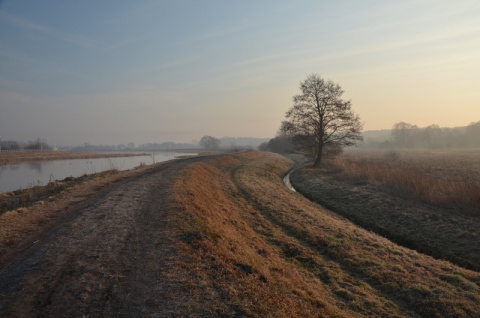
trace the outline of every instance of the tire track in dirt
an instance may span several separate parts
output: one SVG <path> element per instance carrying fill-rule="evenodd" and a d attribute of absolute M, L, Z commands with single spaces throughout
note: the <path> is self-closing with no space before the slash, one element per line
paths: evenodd
<path fill-rule="evenodd" d="M 170 304 L 160 301 L 168 290 L 176 288 L 172 285 L 164 284 L 165 268 L 176 256 L 171 236 L 172 226 L 167 218 L 167 213 L 176 213 L 171 193 L 173 184 L 177 174 L 190 163 L 205 160 L 205 158 L 199 157 L 161 164 L 139 175 L 108 186 L 107 191 L 100 191 L 99 195 L 80 204 L 50 232 L 44 235 L 36 245 L 20 255 L 0 270 L 0 316 L 86 316 L 90 315 L 123 316 L 139 316 L 160 311 Z"/>

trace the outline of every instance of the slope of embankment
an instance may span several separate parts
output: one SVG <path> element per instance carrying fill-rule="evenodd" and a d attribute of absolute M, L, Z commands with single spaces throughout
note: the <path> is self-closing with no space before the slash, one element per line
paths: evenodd
<path fill-rule="evenodd" d="M 281 177 L 293 164 L 279 155 L 251 152 L 217 159 L 204 163 L 191 165 L 182 173 L 175 186 L 176 199 L 186 214 L 178 215 L 182 233 L 181 245 L 191 261 L 184 265 L 194 274 L 190 285 L 200 304 L 209 304 L 194 309 L 202 313 L 254 316 L 346 316 L 383 316 L 470 317 L 480 315 L 480 273 L 470 271 L 399 246 L 317 206 L 298 194 L 288 190 L 282 183 Z"/>

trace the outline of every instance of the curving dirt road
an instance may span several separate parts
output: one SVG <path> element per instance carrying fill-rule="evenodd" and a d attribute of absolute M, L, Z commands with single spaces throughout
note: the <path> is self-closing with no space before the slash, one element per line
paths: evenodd
<path fill-rule="evenodd" d="M 202 156 L 188 159 L 161 164 L 140 174 L 109 186 L 90 198 L 71 207 L 64 218 L 46 233 L 39 237 L 33 246 L 10 257 L 0 271 L 0 316 L 28 317 L 39 316 L 147 316 L 155 312 L 172 313 L 175 305 L 164 295 L 175 295 L 175 285 L 168 264 L 178 256 L 170 242 L 174 226 L 166 215 L 175 211 L 171 193 L 174 179 L 179 172 L 190 163 L 205 160 Z"/>

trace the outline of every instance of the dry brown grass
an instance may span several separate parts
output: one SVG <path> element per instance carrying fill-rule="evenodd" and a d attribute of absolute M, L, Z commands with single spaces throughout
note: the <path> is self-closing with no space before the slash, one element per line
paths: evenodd
<path fill-rule="evenodd" d="M 459 211 L 463 211 L 480 215 L 480 152 L 449 153 L 419 152 L 388 152 L 384 153 L 376 152 L 351 152 L 329 161 L 328 169 L 340 172 L 348 177 L 364 180 L 382 190 L 397 195 L 442 207 L 455 208 Z"/>
<path fill-rule="evenodd" d="M 295 171 L 292 175 L 292 182 L 299 191 L 311 199 L 348 218 L 357 224 L 391 239 L 397 243 L 438 258 L 448 260 L 469 269 L 480 270 L 480 220 L 478 212 L 480 205 L 464 200 L 462 204 L 458 203 L 459 199 L 479 195 L 475 186 L 464 188 L 452 181 L 458 179 L 458 175 L 470 174 L 469 181 L 479 184 L 477 179 L 480 175 L 480 164 L 475 155 L 470 153 L 456 154 L 428 153 L 404 153 L 392 159 L 391 153 L 373 152 L 352 152 L 330 161 L 326 161 L 322 169 L 310 169 L 306 167 Z M 455 188 L 461 189 L 456 201 L 443 202 L 453 195 Z M 451 195 L 439 195 L 443 192 Z"/>
<path fill-rule="evenodd" d="M 316 206 L 298 194 L 291 192 L 282 184 L 281 177 L 291 166 L 291 162 L 278 155 L 253 152 L 220 158 L 207 163 L 195 164 L 186 169 L 175 185 L 175 195 L 180 211 L 176 216 L 179 229 L 179 246 L 194 262 L 182 264 L 185 268 L 196 273 L 196 280 L 184 283 L 195 291 L 193 298 L 205 301 L 203 308 L 191 307 L 205 314 L 251 316 L 257 317 L 328 316 L 334 317 L 377 316 L 471 317 L 480 315 L 480 274 L 432 258 L 394 244 Z"/>
<path fill-rule="evenodd" d="M 21 162 L 35 161 L 58 160 L 77 159 L 110 158 L 118 157 L 137 156 L 142 156 L 150 154 L 128 153 L 104 153 L 82 152 L 56 151 L 39 151 L 37 152 L 33 151 L 31 152 L 0 152 L 0 165 L 13 164 L 17 164 Z"/>

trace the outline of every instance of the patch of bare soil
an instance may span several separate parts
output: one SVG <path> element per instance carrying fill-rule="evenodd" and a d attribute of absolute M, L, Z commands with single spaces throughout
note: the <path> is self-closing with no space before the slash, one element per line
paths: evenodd
<path fill-rule="evenodd" d="M 175 286 L 164 282 L 175 281 L 165 276 L 172 275 L 169 271 L 169 263 L 176 257 L 171 240 L 175 225 L 170 223 L 166 213 L 174 213 L 175 208 L 171 195 L 173 182 L 178 172 L 191 162 L 205 160 L 199 157 L 156 165 L 117 182 L 100 188 L 86 199 L 72 203 L 52 219 L 36 224 L 41 227 L 47 224 L 43 232 L 36 233 L 34 237 L 25 233 L 24 241 L 32 242 L 30 246 L 15 241 L 10 248 L 8 259 L 3 259 L 0 275 L 0 316 L 26 317 L 37 316 L 136 316 L 149 315 L 154 308 L 156 312 L 167 312 L 161 308 L 168 306 L 168 295 L 175 295 Z"/>

